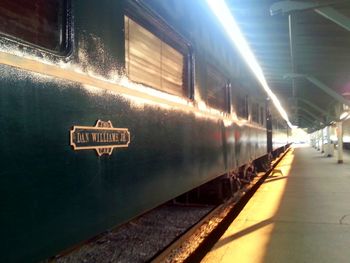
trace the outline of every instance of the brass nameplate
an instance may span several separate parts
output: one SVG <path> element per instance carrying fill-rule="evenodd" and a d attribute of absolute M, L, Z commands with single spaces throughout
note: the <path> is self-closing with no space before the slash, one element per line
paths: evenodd
<path fill-rule="evenodd" d="M 111 121 L 104 121 L 98 120 L 95 126 L 74 126 L 70 131 L 70 144 L 74 150 L 85 150 L 94 149 L 99 156 L 106 154 L 111 155 L 114 148 L 128 147 L 130 140 L 130 134 L 127 128 L 114 128 Z"/>

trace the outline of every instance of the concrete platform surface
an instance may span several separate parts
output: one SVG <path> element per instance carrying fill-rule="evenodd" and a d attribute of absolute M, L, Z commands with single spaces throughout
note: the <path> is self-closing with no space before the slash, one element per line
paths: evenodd
<path fill-rule="evenodd" d="M 201 262 L 231 262 L 244 263 L 248 262 L 287 263 L 314 263 L 350 263 L 350 154 L 344 154 L 344 164 L 338 164 L 336 157 L 326 158 L 318 151 L 310 147 L 301 147 L 296 146 L 289 151 L 285 157 L 278 165 L 252 198 L 210 252 Z"/>

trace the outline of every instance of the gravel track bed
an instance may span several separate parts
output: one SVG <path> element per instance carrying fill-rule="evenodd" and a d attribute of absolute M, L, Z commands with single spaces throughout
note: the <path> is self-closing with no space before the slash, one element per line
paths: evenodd
<path fill-rule="evenodd" d="M 188 207 L 173 205 L 170 206 L 166 205 L 153 210 L 142 216 L 126 224 L 115 230 L 107 232 L 96 240 L 88 243 L 68 254 L 54 260 L 54 262 L 62 263 L 83 262 L 135 262 L 147 262 L 157 253 L 163 249 L 197 222 L 215 207 L 211 206 L 198 207 L 194 206 Z"/>

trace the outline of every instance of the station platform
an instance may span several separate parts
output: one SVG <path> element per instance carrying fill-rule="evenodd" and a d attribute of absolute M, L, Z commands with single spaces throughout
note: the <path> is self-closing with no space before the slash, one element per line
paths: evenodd
<path fill-rule="evenodd" d="M 346 263 L 350 262 L 350 153 L 344 153 L 344 164 L 337 164 L 337 156 L 328 158 L 315 149 L 308 146 L 293 146 L 279 164 L 275 168 L 273 172 L 260 187 L 228 229 L 202 261 L 210 263 L 229 262 L 238 262 L 242 263 L 251 262 L 281 263 L 291 262 L 295 263 L 306 262 L 328 262 Z"/>

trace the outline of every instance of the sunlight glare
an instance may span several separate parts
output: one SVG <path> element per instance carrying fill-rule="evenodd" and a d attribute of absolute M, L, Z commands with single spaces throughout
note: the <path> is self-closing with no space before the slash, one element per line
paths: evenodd
<path fill-rule="evenodd" d="M 277 97 L 272 91 L 268 85 L 262 70 L 258 62 L 250 48 L 248 44 L 240 30 L 238 25 L 235 20 L 224 0 L 207 0 L 207 2 L 214 13 L 224 28 L 230 39 L 234 44 L 243 58 L 258 80 L 272 101 L 282 117 L 286 121 L 288 125 L 291 129 L 296 128 L 289 120 L 288 116 Z"/>

